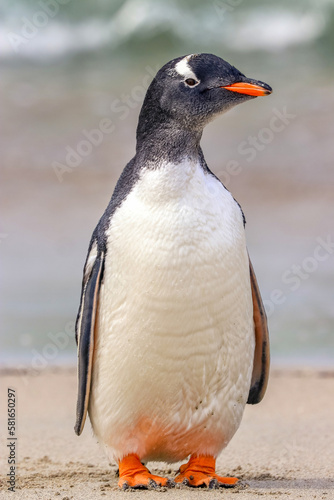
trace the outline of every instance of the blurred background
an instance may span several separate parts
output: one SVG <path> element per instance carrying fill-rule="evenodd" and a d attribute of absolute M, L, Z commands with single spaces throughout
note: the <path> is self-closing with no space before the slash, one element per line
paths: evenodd
<path fill-rule="evenodd" d="M 2 212 L 0 232 L 1 274 L 1 366 L 42 368 L 55 364 L 75 364 L 76 356 L 73 328 L 80 297 L 82 270 L 91 233 L 108 202 L 121 171 L 134 154 L 136 125 L 144 94 L 155 72 L 170 59 L 191 53 L 210 52 L 224 58 L 248 76 L 267 82 L 275 91 L 270 97 L 253 100 L 218 118 L 206 128 L 201 144 L 209 166 L 231 191 L 245 211 L 248 246 L 268 314 L 274 366 L 314 366 L 322 368 L 332 365 L 334 360 L 334 304 L 333 300 L 334 238 L 334 171 L 333 167 L 334 109 L 334 0 L 260 0 L 182 1 L 146 0 L 39 0 L 2 0 L 0 8 L 1 118 L 1 198 Z"/>

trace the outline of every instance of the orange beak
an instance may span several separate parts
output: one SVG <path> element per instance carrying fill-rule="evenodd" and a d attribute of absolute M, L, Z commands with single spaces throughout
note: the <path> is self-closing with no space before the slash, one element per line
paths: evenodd
<path fill-rule="evenodd" d="M 272 91 L 270 87 L 266 88 L 256 84 L 250 83 L 240 82 L 238 82 L 224 87 L 220 87 L 231 91 L 247 95 L 256 96 L 263 96 L 268 95 L 272 93 Z"/>

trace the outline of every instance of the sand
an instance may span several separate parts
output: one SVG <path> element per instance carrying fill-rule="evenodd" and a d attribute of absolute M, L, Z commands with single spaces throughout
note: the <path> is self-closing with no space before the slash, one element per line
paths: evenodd
<path fill-rule="evenodd" d="M 184 486 L 173 489 L 119 491 L 117 486 L 116 465 L 109 465 L 87 422 L 82 436 L 78 437 L 73 432 L 76 392 L 76 374 L 73 368 L 47 369 L 39 374 L 9 370 L 1 374 L 1 485 L 0 498 L 31 499 L 116 499 L 129 495 L 134 499 L 185 498 L 202 499 L 207 498 L 242 499 L 277 498 L 334 500 L 334 372 L 307 370 L 273 370 L 266 396 L 261 404 L 254 406 L 247 405 L 241 426 L 231 442 L 218 459 L 217 471 L 222 474 L 238 476 L 241 480 L 238 488 L 213 490 L 188 488 Z M 9 471 L 6 422 L 7 387 L 16 389 L 17 403 L 16 456 L 17 462 L 15 494 L 7 490 L 6 475 Z M 150 463 L 149 468 L 155 472 L 174 477 L 179 464 Z"/>

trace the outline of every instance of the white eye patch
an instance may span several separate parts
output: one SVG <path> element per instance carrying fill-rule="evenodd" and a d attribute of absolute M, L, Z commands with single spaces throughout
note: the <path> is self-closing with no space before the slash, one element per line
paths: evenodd
<path fill-rule="evenodd" d="M 179 75 L 186 79 L 193 79 L 197 81 L 195 82 L 200 82 L 196 75 L 192 70 L 189 65 L 189 61 L 193 56 L 193 54 L 192 54 L 185 57 L 181 60 L 175 65 L 175 69 Z"/>

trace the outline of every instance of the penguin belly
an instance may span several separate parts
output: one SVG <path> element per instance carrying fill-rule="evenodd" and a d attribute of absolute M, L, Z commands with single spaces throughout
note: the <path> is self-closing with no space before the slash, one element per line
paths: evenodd
<path fill-rule="evenodd" d="M 103 282 L 101 286 L 95 335 L 95 342 L 89 413 L 94 433 L 104 447 L 110 460 L 118 461 L 128 454 L 135 453 L 143 460 L 179 461 L 194 453 L 215 456 L 226 446 L 239 426 L 250 387 L 255 342 L 248 257 L 241 210 L 231 195 L 212 174 L 205 172 L 200 165 L 186 161 L 179 165 L 169 164 L 157 169 L 143 169 L 138 181 L 111 218 L 107 234 L 107 248 Z"/>

